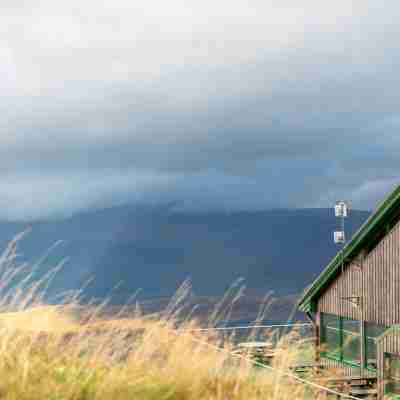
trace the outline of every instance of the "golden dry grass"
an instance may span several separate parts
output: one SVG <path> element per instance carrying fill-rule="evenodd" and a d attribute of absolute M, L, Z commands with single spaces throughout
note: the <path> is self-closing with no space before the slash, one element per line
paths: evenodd
<path fill-rule="evenodd" d="M 229 399 L 246 400 L 273 400 L 318 399 L 320 395 L 286 377 L 284 373 L 300 353 L 299 340 L 284 338 L 274 362 L 275 372 L 256 367 L 244 359 L 231 357 L 232 341 L 214 333 L 192 332 L 198 325 L 192 317 L 182 321 L 179 317 L 179 307 L 173 304 L 156 318 L 148 318 L 134 311 L 130 318 L 98 319 L 99 309 L 94 307 L 82 322 L 77 304 L 72 301 L 59 306 L 40 305 L 41 296 L 32 295 L 35 285 L 31 283 L 22 290 L 30 297 L 28 302 L 18 293 L 19 299 L 3 301 L 0 321 L 0 399 L 9 400 L 166 400 L 225 400 Z M 7 267 L 3 267 L 3 288 L 10 269 L 14 267 L 11 262 Z M 3 259 L 3 264 L 12 258 L 16 247 L 12 247 Z M 12 299 L 11 293 L 18 290 L 11 286 L 4 294 L 6 299 Z M 179 304 L 180 295 L 173 301 Z"/>

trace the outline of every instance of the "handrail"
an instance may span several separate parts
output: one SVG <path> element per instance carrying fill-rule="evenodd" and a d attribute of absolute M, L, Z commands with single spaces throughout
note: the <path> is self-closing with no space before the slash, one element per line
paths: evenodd
<path fill-rule="evenodd" d="M 290 327 L 301 327 L 312 326 L 312 324 L 310 323 L 303 323 L 301 324 L 284 324 L 262 325 L 251 325 L 247 326 L 227 327 L 216 327 L 202 328 L 198 328 L 190 330 L 192 332 L 213 331 L 234 330 L 259 329 L 264 328 L 269 328 Z"/>
<path fill-rule="evenodd" d="M 329 388 L 307 380 L 299 377 L 296 375 L 291 373 L 284 370 L 280 370 L 276 368 L 270 366 L 244 356 L 243 355 L 230 352 L 222 348 L 207 342 L 194 337 L 192 337 L 191 340 L 198 343 L 211 348 L 219 352 L 225 353 L 231 357 L 242 359 L 258 367 L 262 368 L 267 369 L 274 372 L 279 372 L 283 376 L 285 376 L 305 385 L 318 389 L 327 393 L 333 394 L 340 397 L 341 399 L 360 400 L 360 398 L 347 394 L 339 392 Z M 182 331 L 185 333 L 191 333 L 186 331 Z M 178 335 L 178 331 L 174 332 Z"/>

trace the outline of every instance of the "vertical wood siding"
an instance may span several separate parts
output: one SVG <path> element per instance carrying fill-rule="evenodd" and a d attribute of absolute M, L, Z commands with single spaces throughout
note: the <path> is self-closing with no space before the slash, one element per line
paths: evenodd
<path fill-rule="evenodd" d="M 365 257 L 346 265 L 343 272 L 328 287 L 318 300 L 317 307 L 318 312 L 329 313 L 353 319 L 389 326 L 400 323 L 400 222 L 398 222 L 388 233 Z M 384 387 L 382 378 L 383 370 L 383 351 L 400 354 L 400 336 L 389 335 L 382 343 L 378 349 L 378 381 L 379 399 L 383 398 Z M 359 374 L 359 370 L 347 367 L 337 362 L 325 360 L 330 367 L 341 368 L 346 375 L 353 376 L 357 373 Z M 343 298 L 353 296 L 360 297 L 363 307 L 358 307 Z M 368 370 L 363 370 L 361 374 L 369 374 Z"/>
<path fill-rule="evenodd" d="M 318 300 L 318 311 L 334 314 L 353 319 L 359 319 L 384 325 L 400 324 L 400 221 L 362 261 L 353 262 L 346 266 L 343 273 L 336 278 L 325 291 Z M 344 297 L 359 296 L 362 300 L 363 305 L 362 309 L 353 305 L 350 301 L 344 301 Z"/>

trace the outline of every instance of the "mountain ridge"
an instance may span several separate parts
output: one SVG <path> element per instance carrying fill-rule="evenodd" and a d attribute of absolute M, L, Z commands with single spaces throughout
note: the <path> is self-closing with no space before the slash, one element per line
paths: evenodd
<path fill-rule="evenodd" d="M 110 297 L 113 303 L 123 303 L 140 289 L 138 296 L 140 300 L 171 297 L 184 280 L 191 279 L 195 295 L 199 297 L 210 296 L 220 296 L 235 282 L 241 279 L 249 294 L 261 296 L 272 290 L 277 296 L 286 296 L 300 293 L 318 274 L 338 249 L 332 239 L 337 222 L 331 209 L 274 209 L 262 211 L 200 212 L 172 211 L 173 204 L 162 207 L 141 207 L 126 205 L 84 212 L 62 219 L 24 223 L 20 222 L 0 222 L 0 243 L 6 244 L 17 233 L 32 225 L 32 232 L 20 243 L 21 261 L 37 260 L 56 240 L 64 240 L 48 256 L 36 276 L 40 276 L 64 258 L 70 259 L 54 280 L 49 296 L 56 296 L 62 291 L 87 287 L 83 294 L 85 299 Z M 348 234 L 352 234 L 369 216 L 369 212 L 353 210 L 347 222 Z"/>

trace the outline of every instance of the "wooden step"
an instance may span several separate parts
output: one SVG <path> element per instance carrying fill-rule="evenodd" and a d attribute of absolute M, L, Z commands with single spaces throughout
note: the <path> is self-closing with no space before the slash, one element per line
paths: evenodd
<path fill-rule="evenodd" d="M 377 389 L 369 388 L 352 388 L 349 392 L 350 395 L 353 396 L 357 397 L 361 399 L 376 399 L 378 394 Z"/>

